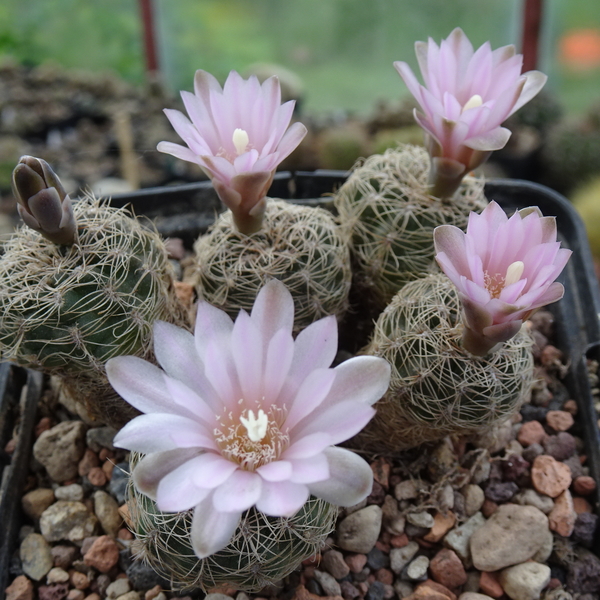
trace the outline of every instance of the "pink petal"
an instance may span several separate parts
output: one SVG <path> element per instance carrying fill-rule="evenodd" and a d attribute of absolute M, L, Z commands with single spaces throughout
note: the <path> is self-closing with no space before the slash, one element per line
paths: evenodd
<path fill-rule="evenodd" d="M 262 390 L 263 358 L 264 341 L 263 336 L 248 314 L 242 310 L 237 317 L 231 335 L 231 350 L 242 395 L 246 402 L 259 402 Z"/>
<path fill-rule="evenodd" d="M 311 458 L 323 451 L 327 447 L 332 445 L 332 436 L 328 433 L 323 431 L 319 431 L 305 436 L 300 436 L 296 437 L 287 449 L 282 454 L 282 459 L 289 460 Z"/>
<path fill-rule="evenodd" d="M 308 484 L 326 480 L 330 477 L 329 463 L 324 453 L 320 453 L 310 458 L 304 459 L 296 459 L 290 462 L 293 470 L 289 479 L 293 482 L 297 483 Z"/>
<path fill-rule="evenodd" d="M 202 421 L 204 426 L 210 429 L 214 428 L 216 421 L 216 411 L 191 389 L 182 382 L 165 375 L 165 382 L 170 393 L 174 403 L 182 409 L 181 414 L 188 416 L 193 419 L 197 419 Z"/>
<path fill-rule="evenodd" d="M 278 460 L 261 466 L 256 471 L 265 481 L 274 482 L 289 480 L 292 473 L 292 462 L 282 460 Z"/>
<path fill-rule="evenodd" d="M 308 500 L 309 492 L 307 486 L 300 484 L 287 481 L 283 482 L 264 482 L 260 497 L 256 504 L 257 509 L 267 515 L 272 516 L 290 517 L 294 515 L 304 504 Z"/>
<path fill-rule="evenodd" d="M 227 546 L 238 526 L 240 520 L 241 512 L 220 512 L 215 508 L 211 497 L 210 496 L 196 506 L 193 517 L 190 537 L 195 554 L 200 559 L 205 558 L 217 552 Z"/>
<path fill-rule="evenodd" d="M 161 479 L 157 487 L 156 500 L 158 509 L 165 512 L 179 512 L 191 509 L 207 497 L 211 493 L 209 489 L 199 487 L 194 481 L 193 476 L 196 465 L 202 460 L 203 454 L 184 463 L 167 474 Z"/>
<path fill-rule="evenodd" d="M 283 136 L 277 147 L 278 161 L 282 161 L 295 150 L 307 134 L 307 129 L 302 123 L 293 123 Z"/>
<path fill-rule="evenodd" d="M 191 477 L 195 485 L 201 488 L 213 489 L 223 484 L 239 467 L 237 464 L 224 458 L 218 453 L 207 452 L 198 457 L 193 464 L 193 470 Z"/>
<path fill-rule="evenodd" d="M 280 329 L 271 339 L 267 351 L 264 373 L 263 384 L 263 395 L 270 402 L 276 404 L 283 404 L 278 402 L 281 390 L 287 378 L 292 363 L 294 351 L 294 341 L 290 332 L 286 329 Z"/>
<path fill-rule="evenodd" d="M 525 74 L 526 82 L 523 88 L 520 96 L 514 106 L 510 115 L 516 111 L 538 94 L 547 81 L 547 76 L 539 71 L 530 71 Z"/>
<path fill-rule="evenodd" d="M 271 279 L 262 287 L 257 296 L 251 312 L 251 318 L 261 332 L 265 343 L 265 351 L 272 337 L 281 329 L 292 332 L 294 316 L 294 303 L 291 295 L 284 284 L 275 279 Z"/>
<path fill-rule="evenodd" d="M 266 484 L 258 474 L 238 469 L 223 483 L 215 489 L 213 496 L 213 506 L 220 511 L 236 513 L 243 512 L 255 504 L 260 496 L 263 484 Z"/>
<path fill-rule="evenodd" d="M 198 156 L 188 148 L 174 143 L 162 141 L 157 146 L 157 150 L 164 153 L 169 154 L 178 158 L 185 161 L 194 163 L 199 164 Z"/>
<path fill-rule="evenodd" d="M 450 225 L 443 225 L 435 228 L 433 234 L 435 250 L 436 254 L 443 253 L 457 273 L 465 276 L 470 273 L 470 269 L 465 250 L 465 234 L 457 227 Z"/>
<path fill-rule="evenodd" d="M 210 94 L 211 90 L 221 93 L 222 89 L 215 77 L 211 74 L 203 70 L 198 70 L 195 72 L 194 83 L 194 90 L 195 94 L 203 103 L 206 109 L 208 109 L 210 102 Z"/>
<path fill-rule="evenodd" d="M 286 428 L 293 429 L 297 423 L 309 415 L 323 402 L 330 390 L 336 375 L 333 369 L 316 369 L 303 381 L 292 403 L 288 408 L 288 414 L 285 423 Z"/>
<path fill-rule="evenodd" d="M 312 483 L 308 485 L 311 494 L 335 505 L 344 507 L 353 506 L 359 503 L 371 493 L 373 481 L 373 473 L 368 463 L 351 451 L 342 448 L 332 447 L 324 451 L 329 464 L 330 475 L 328 479 L 321 482 Z"/>

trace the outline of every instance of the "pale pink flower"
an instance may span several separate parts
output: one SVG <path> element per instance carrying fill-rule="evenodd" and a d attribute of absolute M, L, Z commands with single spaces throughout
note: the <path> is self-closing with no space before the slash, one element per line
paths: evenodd
<path fill-rule="evenodd" d="M 492 201 L 480 214 L 471 212 L 466 233 L 451 225 L 438 226 L 434 231 L 436 259 L 442 269 L 457 287 L 464 311 L 465 334 L 462 345 L 474 354 L 484 355 L 493 350 L 495 346 L 513 337 L 520 329 L 523 322 L 538 308 L 560 299 L 564 292 L 563 285 L 555 281 L 565 266 L 572 252 L 567 249 L 561 249 L 557 237 L 555 217 L 544 217 L 536 206 L 517 211 L 509 218 L 498 204 Z"/>
<path fill-rule="evenodd" d="M 428 135 L 428 146 L 432 161 L 431 181 L 434 195 L 449 196 L 455 191 L 464 175 L 484 162 L 492 151 L 503 148 L 511 135 L 510 131 L 500 126 L 507 118 L 536 95 L 546 82 L 547 77 L 536 70 L 521 75 L 522 55 L 516 54 L 514 46 L 504 46 L 493 51 L 488 41 L 475 51 L 470 41 L 460 28 L 456 28 L 439 46 L 430 38 L 427 42 L 416 42 L 415 49 L 425 86 L 420 84 L 410 68 L 405 62 L 395 62 L 394 66 L 419 104 L 423 112 L 415 111 L 415 118 Z"/>
<path fill-rule="evenodd" d="M 237 527 L 242 512 L 253 506 L 269 516 L 290 516 L 296 513 L 311 495 L 341 506 L 355 505 L 367 496 L 372 488 L 372 472 L 368 464 L 353 452 L 334 446 L 359 432 L 374 415 L 373 404 L 383 395 L 389 383 L 390 367 L 384 359 L 366 356 L 354 357 L 333 368 L 329 368 L 337 352 L 337 324 L 334 316 L 323 318 L 304 329 L 294 341 L 292 334 L 294 310 L 292 297 L 283 284 L 273 279 L 260 290 L 250 315 L 241 310 L 235 322 L 224 312 L 202 301 L 198 307 L 195 335 L 159 320 L 155 325 L 155 355 L 162 369 L 134 356 L 112 358 L 107 364 L 108 379 L 118 393 L 144 414 L 130 421 L 116 436 L 114 445 L 146 454 L 133 471 L 133 480 L 138 489 L 155 500 L 159 509 L 170 513 L 194 509 L 191 531 L 192 545 L 198 557 L 203 558 L 226 546 Z"/>
<path fill-rule="evenodd" d="M 157 149 L 181 159 L 198 164 L 211 179 L 214 187 L 223 203 L 232 211 L 236 226 L 244 233 L 251 233 L 260 229 L 265 206 L 265 196 L 272 182 L 276 167 L 297 147 L 306 134 L 306 127 L 299 122 L 289 126 L 295 104 L 292 100 L 281 105 L 280 83 L 277 77 L 271 77 L 261 84 L 254 75 L 245 81 L 235 70 L 230 73 L 223 88 L 210 73 L 198 69 L 194 81 L 194 94 L 182 90 L 181 95 L 190 120 L 178 110 L 165 109 L 166 116 L 187 147 L 164 141 L 158 144 Z"/>

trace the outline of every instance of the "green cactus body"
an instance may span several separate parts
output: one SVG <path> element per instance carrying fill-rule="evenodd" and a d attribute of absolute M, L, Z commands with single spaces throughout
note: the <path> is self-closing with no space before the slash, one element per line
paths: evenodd
<path fill-rule="evenodd" d="M 470 211 L 480 212 L 487 204 L 483 191 L 484 184 L 481 179 L 466 177 L 452 199 L 442 200 L 434 198 L 428 194 L 429 156 L 424 148 L 403 144 L 400 148 L 387 150 L 383 155 L 374 155 L 357 167 L 335 196 L 335 206 L 339 212 L 341 227 L 351 240 L 351 250 L 356 268 L 355 276 L 357 285 L 375 295 L 380 305 L 384 306 L 403 285 L 427 273 L 439 270 L 434 260 L 433 229 L 439 225 L 450 224 L 465 229 Z"/>
<path fill-rule="evenodd" d="M 132 409 L 113 392 L 106 379 L 104 365 L 109 358 L 119 355 L 134 355 L 145 358 L 152 357 L 152 325 L 157 318 L 183 325 L 183 313 L 174 293 L 170 267 L 164 245 L 157 233 L 143 227 L 125 209 L 115 209 L 100 201 L 89 198 L 73 204 L 78 226 L 78 241 L 70 246 L 53 244 L 28 227 L 21 227 L 8 242 L 0 262 L 0 347 L 3 358 L 62 378 L 76 399 L 83 400 L 91 414 L 114 424 L 121 424 L 133 414 Z"/>
<path fill-rule="evenodd" d="M 333 531 L 338 512 L 337 507 L 317 498 L 310 498 L 294 516 L 285 518 L 269 517 L 252 507 L 242 515 L 240 524 L 230 543 L 222 550 L 204 559 L 198 559 L 195 555 L 190 542 L 192 511 L 177 513 L 163 513 L 158 510 L 154 501 L 137 491 L 130 481 L 128 502 L 130 517 L 130 527 L 137 537 L 133 547 L 136 555 L 141 558 L 157 572 L 171 582 L 174 589 L 188 589 L 200 587 L 204 590 L 226 585 L 251 593 L 258 592 L 267 585 L 278 582 L 298 567 L 302 561 L 313 555 L 322 548 L 328 535 Z"/>
<path fill-rule="evenodd" d="M 295 330 L 298 331 L 324 316 L 333 314 L 340 318 L 347 309 L 351 275 L 348 245 L 332 215 L 323 209 L 296 205 L 280 200 L 268 199 L 262 230 L 249 235 L 242 234 L 233 227 L 230 211 L 221 214 L 206 234 L 198 239 L 195 245 L 196 258 L 195 265 L 198 293 L 204 300 L 226 311 L 232 318 L 236 317 L 240 309 L 251 310 L 258 291 L 268 280 L 274 278 L 283 282 L 293 295 L 295 308 Z"/>
<path fill-rule="evenodd" d="M 389 392 L 376 404 L 377 414 L 359 437 L 361 444 L 378 451 L 397 451 L 440 439 L 446 436 L 479 433 L 512 416 L 529 394 L 533 381 L 532 339 L 526 326 L 497 351 L 484 357 L 475 357 L 461 347 L 462 328 L 460 303 L 455 287 L 444 274 L 435 274 L 407 284 L 393 299 L 377 321 L 373 338 L 365 353 L 385 358 L 393 366 Z"/>

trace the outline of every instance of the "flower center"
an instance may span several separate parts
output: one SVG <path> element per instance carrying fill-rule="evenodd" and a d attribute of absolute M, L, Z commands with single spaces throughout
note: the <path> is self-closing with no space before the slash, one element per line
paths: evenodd
<path fill-rule="evenodd" d="M 219 426 L 214 430 L 215 440 L 223 457 L 236 463 L 244 470 L 254 471 L 263 465 L 278 459 L 289 445 L 289 435 L 283 428 L 287 411 L 273 405 L 265 412 L 261 407 L 255 416 L 254 410 L 244 409 L 237 419 L 232 412 L 225 412 L 218 420 Z"/>
<path fill-rule="evenodd" d="M 232 140 L 238 156 L 246 152 L 249 144 L 249 138 L 248 134 L 245 130 L 240 128 L 236 128 L 233 133 Z"/>
<path fill-rule="evenodd" d="M 504 288 L 520 280 L 524 270 L 524 263 L 521 261 L 515 261 L 509 265 L 504 276 L 498 273 L 492 276 L 486 271 L 484 274 L 484 282 L 485 286 L 492 298 L 498 298 Z"/>
<path fill-rule="evenodd" d="M 463 112 L 470 109 L 480 107 L 483 103 L 482 97 L 480 95 L 476 94 L 475 94 L 465 103 L 463 107 L 461 112 Z"/>

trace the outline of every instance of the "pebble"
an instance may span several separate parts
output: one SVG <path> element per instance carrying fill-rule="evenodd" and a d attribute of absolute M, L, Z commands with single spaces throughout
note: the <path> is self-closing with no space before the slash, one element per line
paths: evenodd
<path fill-rule="evenodd" d="M 89 481 L 93 486 L 98 487 L 102 487 L 106 484 L 108 480 L 106 475 L 104 471 L 101 467 L 93 467 L 88 473 L 87 477 Z"/>
<path fill-rule="evenodd" d="M 59 583 L 63 583 L 69 581 L 70 578 L 68 572 L 61 568 L 57 567 L 52 567 L 46 576 L 46 580 L 48 584 Z"/>
<path fill-rule="evenodd" d="M 569 537 L 573 531 L 577 517 L 574 507 L 572 497 L 568 489 L 555 498 L 553 510 L 548 514 L 549 528 L 564 537 Z"/>
<path fill-rule="evenodd" d="M 5 600 L 33 600 L 34 596 L 34 587 L 32 582 L 24 575 L 19 575 L 14 580 L 5 590 Z"/>
<path fill-rule="evenodd" d="M 563 492 L 570 486 L 572 478 L 570 470 L 568 466 L 558 461 L 551 456 L 547 455 L 540 455 L 534 461 L 531 470 L 531 479 L 534 487 L 538 492 L 546 495 L 555 498 Z"/>
<path fill-rule="evenodd" d="M 407 480 L 399 483 L 395 486 L 394 490 L 394 494 L 397 500 L 407 500 L 416 499 L 418 492 L 418 490 L 423 488 L 424 486 L 423 482 L 415 480 Z"/>
<path fill-rule="evenodd" d="M 35 457 L 46 469 L 51 479 L 56 482 L 61 483 L 74 478 L 78 475 L 78 464 L 83 455 L 85 447 L 85 424 L 81 421 L 65 421 L 42 433 L 33 446 L 33 452 Z"/>
<path fill-rule="evenodd" d="M 532 506 L 523 506 L 511 503 L 499 506 L 497 511 L 480 527 L 473 534 L 470 541 L 470 547 L 474 566 L 481 571 L 494 571 L 523 562 L 533 557 L 547 541 L 548 519 L 540 510 Z"/>
<path fill-rule="evenodd" d="M 400 574 L 406 566 L 413 558 L 419 550 L 418 542 L 412 541 L 402 548 L 392 548 L 390 552 L 390 567 L 393 572 L 397 574 Z"/>
<path fill-rule="evenodd" d="M 45 539 L 50 542 L 56 541 L 67 540 L 74 542 L 80 542 L 85 538 L 93 534 L 97 524 L 97 518 L 88 509 L 85 504 L 80 502 L 62 501 L 57 501 L 44 511 L 40 518 L 40 530 Z"/>
<path fill-rule="evenodd" d="M 446 513 L 437 512 L 434 516 L 434 522 L 429 532 L 422 538 L 426 541 L 436 543 L 440 541 L 446 534 L 449 531 L 453 528 L 456 522 L 456 516 L 451 510 Z"/>
<path fill-rule="evenodd" d="M 483 490 L 479 485 L 473 484 L 469 484 L 464 488 L 463 493 L 465 500 L 465 513 L 468 517 L 472 516 L 481 509 L 482 506 L 485 499 L 485 495 Z"/>
<path fill-rule="evenodd" d="M 467 579 L 467 575 L 462 562 L 455 552 L 449 549 L 442 549 L 436 554 L 430 562 L 429 568 L 432 578 L 439 583 L 451 589 L 459 587 L 466 583 Z"/>
<path fill-rule="evenodd" d="M 493 598 L 499 598 L 503 596 L 504 592 L 502 587 L 499 581 L 499 575 L 496 573 L 482 572 L 479 583 L 481 591 Z"/>
<path fill-rule="evenodd" d="M 481 527 L 486 522 L 483 514 L 478 512 L 467 520 L 464 524 L 450 531 L 444 538 L 444 545 L 455 551 L 468 568 L 471 562 L 470 539 L 474 532 Z"/>
<path fill-rule="evenodd" d="M 404 532 L 405 520 L 399 511 L 398 502 L 394 496 L 386 495 L 382 507 L 382 522 L 385 530 L 394 535 L 402 534 Z"/>
<path fill-rule="evenodd" d="M 39 519 L 41 515 L 55 500 L 55 496 L 53 490 L 48 488 L 38 488 L 29 492 L 22 497 L 21 503 L 24 513 L 33 520 Z"/>
<path fill-rule="evenodd" d="M 83 500 L 84 496 L 84 491 L 82 486 L 78 484 L 74 483 L 69 485 L 57 487 L 54 491 L 55 496 L 57 500 L 75 501 L 79 501 Z"/>
<path fill-rule="evenodd" d="M 348 575 L 350 571 L 350 568 L 346 562 L 342 553 L 336 550 L 329 550 L 322 555 L 322 565 L 324 569 L 336 579 L 342 579 Z"/>
<path fill-rule="evenodd" d="M 526 562 L 504 569 L 500 574 L 499 579 L 505 593 L 513 600 L 539 600 L 542 591 L 550 581 L 550 568 L 546 565 L 535 562 Z"/>
<path fill-rule="evenodd" d="M 344 556 L 344 560 L 352 573 L 360 573 L 365 566 L 367 562 L 367 558 L 365 554 L 353 554 Z"/>
<path fill-rule="evenodd" d="M 552 553 L 554 545 L 554 537 L 549 528 L 545 538 L 540 548 L 531 558 L 534 562 L 545 563 L 548 559 Z"/>
<path fill-rule="evenodd" d="M 476 592 L 463 592 L 458 598 L 458 600 L 493 600 L 491 597 L 485 594 L 481 594 Z"/>
<path fill-rule="evenodd" d="M 378 581 L 373 581 L 369 587 L 365 596 L 365 600 L 384 600 L 385 596 L 385 585 Z"/>
<path fill-rule="evenodd" d="M 105 592 L 106 596 L 111 599 L 117 598 L 127 593 L 131 590 L 131 586 L 129 580 L 126 578 L 119 578 L 114 581 L 108 585 Z"/>
<path fill-rule="evenodd" d="M 537 456 L 544 454 L 544 448 L 539 444 L 535 443 L 525 448 L 521 456 L 531 464 Z"/>
<path fill-rule="evenodd" d="M 394 585 L 394 590 L 398 596 L 400 600 L 407 598 L 414 592 L 414 587 L 412 583 L 403 580 L 397 579 Z"/>
<path fill-rule="evenodd" d="M 145 589 L 154 588 L 157 586 L 166 588 L 167 590 L 169 587 L 168 583 L 149 566 L 144 561 L 134 560 L 126 569 L 126 573 L 127 577 L 135 589 Z"/>
<path fill-rule="evenodd" d="M 382 512 L 380 507 L 376 505 L 371 505 L 349 515 L 340 522 L 337 529 L 337 543 L 339 547 L 347 551 L 366 554 L 375 546 L 380 532 L 382 521 Z"/>
<path fill-rule="evenodd" d="M 593 542 L 598 523 L 598 515 L 585 512 L 578 515 L 577 516 L 571 537 L 571 540 L 582 545 L 587 548 L 591 547 Z"/>
<path fill-rule="evenodd" d="M 513 502 L 522 505 L 530 505 L 535 507 L 545 514 L 549 514 L 554 506 L 554 500 L 545 494 L 541 494 L 530 488 L 525 488 L 513 497 Z"/>
<path fill-rule="evenodd" d="M 507 481 L 516 481 L 524 476 L 528 476 L 529 472 L 530 463 L 519 454 L 508 454 L 506 459 L 501 463 L 503 476 L 503 479 Z"/>
<path fill-rule="evenodd" d="M 406 570 L 406 575 L 410 580 L 417 581 L 424 579 L 427 575 L 427 573 L 429 566 L 429 559 L 427 556 L 421 555 L 412 560 L 408 566 Z"/>
<path fill-rule="evenodd" d="M 80 551 L 78 547 L 63 545 L 54 545 L 51 549 L 53 560 L 53 565 L 62 568 L 66 570 L 70 568 L 76 558 L 80 556 Z"/>
<path fill-rule="evenodd" d="M 546 416 L 546 421 L 549 427 L 553 429 L 558 432 L 566 431 L 572 427 L 574 423 L 573 415 L 569 412 L 560 410 L 549 410 Z"/>
<path fill-rule="evenodd" d="M 565 460 L 576 453 L 576 442 L 572 435 L 566 432 L 559 432 L 557 435 L 549 436 L 543 441 L 542 445 L 546 453 L 559 461 Z"/>
<path fill-rule="evenodd" d="M 81 590 L 85 590 L 89 587 L 91 582 L 89 577 L 84 573 L 77 571 L 73 571 L 70 578 L 71 583 L 76 589 Z"/>
<path fill-rule="evenodd" d="M 406 520 L 411 524 L 415 526 L 420 528 L 429 529 L 433 526 L 434 522 L 434 517 L 429 513 L 424 511 L 420 512 L 408 513 L 406 516 Z"/>
<path fill-rule="evenodd" d="M 503 481 L 492 481 L 485 487 L 485 498 L 497 503 L 501 503 L 509 501 L 519 490 L 519 486 L 515 483 L 511 481 L 501 482 Z"/>
<path fill-rule="evenodd" d="M 314 573 L 314 577 L 321 587 L 327 596 L 337 596 L 341 595 L 341 590 L 340 585 L 332 575 L 326 572 L 315 569 Z"/>
<path fill-rule="evenodd" d="M 68 583 L 56 583 L 58 584 L 43 585 L 38 588 L 38 600 L 61 600 L 68 595 Z"/>
<path fill-rule="evenodd" d="M 600 558 L 589 552 L 582 552 L 577 560 L 569 566 L 567 577 L 567 588 L 583 594 L 587 593 L 592 594 L 600 592 Z"/>
<path fill-rule="evenodd" d="M 84 563 L 95 568 L 102 573 L 106 573 L 119 562 L 119 549 L 114 540 L 105 535 L 99 537 L 94 541 L 89 549 L 84 555 Z"/>
<path fill-rule="evenodd" d="M 118 430 L 108 426 L 103 426 L 89 429 L 86 434 L 86 443 L 89 448 L 95 452 L 100 452 L 102 448 L 107 448 L 111 450 L 116 450 L 113 444 L 113 440 Z"/>
<path fill-rule="evenodd" d="M 359 590 L 353 584 L 348 581 L 342 581 L 340 585 L 342 596 L 345 600 L 353 600 L 361 595 Z"/>
<path fill-rule="evenodd" d="M 390 561 L 388 553 L 384 553 L 382 550 L 375 546 L 367 555 L 367 565 L 374 571 L 389 566 Z"/>
<path fill-rule="evenodd" d="M 140 600 L 140 593 L 137 591 L 133 590 L 129 592 L 120 596 L 118 596 L 117 600 Z M 214 595 L 220 596 L 224 596 L 229 600 L 230 600 L 231 596 L 226 596 L 223 594 L 216 594 Z M 206 596 L 210 596 L 210 594 Z"/>
<path fill-rule="evenodd" d="M 123 520 L 119 512 L 118 504 L 114 498 L 104 491 L 98 490 L 93 494 L 94 511 L 104 532 L 112 537 L 116 537 L 119 530 L 122 524 Z"/>
<path fill-rule="evenodd" d="M 580 495 L 585 496 L 589 495 L 595 491 L 597 486 L 595 481 L 592 477 L 588 476 L 579 476 L 574 479 L 573 484 L 573 489 L 576 494 Z"/>
<path fill-rule="evenodd" d="M 517 436 L 517 439 L 522 446 L 527 447 L 533 444 L 541 444 L 542 440 L 544 440 L 547 435 L 541 423 L 537 420 L 533 420 L 524 422 L 521 427 Z"/>
<path fill-rule="evenodd" d="M 40 581 L 53 568 L 53 560 L 50 546 L 41 534 L 35 533 L 29 533 L 21 543 L 19 549 L 19 555 L 23 571 L 28 577 L 36 581 Z"/>
<path fill-rule="evenodd" d="M 573 506 L 576 513 L 580 514 L 585 512 L 590 513 L 594 510 L 593 509 L 590 503 L 586 499 L 582 497 L 577 496 L 573 498 Z"/>
<path fill-rule="evenodd" d="M 83 456 L 78 464 L 78 474 L 83 477 L 88 475 L 89 472 L 92 468 L 100 466 L 100 462 L 98 456 L 94 451 L 87 447 Z"/>

